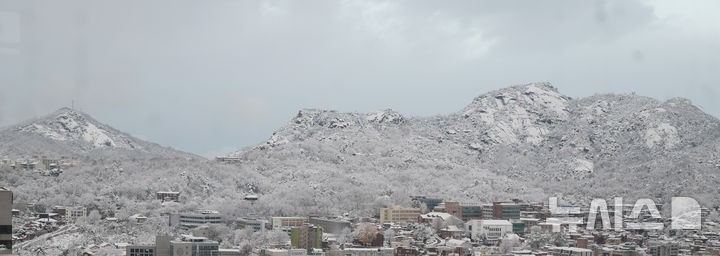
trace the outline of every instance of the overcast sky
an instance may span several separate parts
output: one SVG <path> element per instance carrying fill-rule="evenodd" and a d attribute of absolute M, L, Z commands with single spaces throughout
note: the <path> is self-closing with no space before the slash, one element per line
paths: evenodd
<path fill-rule="evenodd" d="M 319 108 L 361 113 L 389 107 L 409 116 L 427 116 L 457 111 L 484 92 L 512 85 L 537 81 L 549 81 L 564 94 L 578 98 L 599 93 L 635 93 L 664 100 L 674 97 L 686 97 L 716 117 L 720 115 L 720 1 L 415 1 L 62 1 L 0 0 L 0 126 L 47 114 L 74 101 L 77 108 L 118 129 L 153 142 L 210 157 L 259 143 L 303 108 Z"/>

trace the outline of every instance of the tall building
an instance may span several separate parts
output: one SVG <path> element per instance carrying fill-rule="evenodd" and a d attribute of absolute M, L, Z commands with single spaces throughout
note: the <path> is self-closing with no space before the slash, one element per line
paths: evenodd
<path fill-rule="evenodd" d="M 419 217 L 421 213 L 421 209 L 411 208 L 403 208 L 399 206 L 394 206 L 391 208 L 380 208 L 380 223 L 394 222 L 392 223 L 400 222 L 415 221 Z"/>
<path fill-rule="evenodd" d="M 4 246 L 4 249 L 0 248 L 0 254 L 12 254 L 12 212 L 13 196 L 12 192 L 0 186 L 0 247 Z"/>
<path fill-rule="evenodd" d="M 322 229 L 318 226 L 306 224 L 298 227 L 293 227 L 291 230 L 291 245 L 295 248 L 301 248 L 306 249 L 309 254 L 313 248 L 322 248 Z"/>

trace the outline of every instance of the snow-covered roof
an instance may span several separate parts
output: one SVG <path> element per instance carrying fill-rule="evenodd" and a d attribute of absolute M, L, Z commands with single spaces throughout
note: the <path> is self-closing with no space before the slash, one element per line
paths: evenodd
<path fill-rule="evenodd" d="M 449 239 L 445 242 L 445 246 L 456 247 L 460 247 L 467 243 L 467 241 L 466 240 L 456 239 Z"/>
<path fill-rule="evenodd" d="M 571 247 L 553 247 L 549 249 L 552 250 L 559 250 L 577 252 L 590 252 L 593 250 L 583 248 Z"/>
<path fill-rule="evenodd" d="M 429 212 L 429 213 L 421 215 L 421 218 L 434 218 L 439 217 L 443 219 L 443 220 L 447 220 L 452 217 L 454 216 L 450 214 L 442 212 Z"/>
<path fill-rule="evenodd" d="M 481 220 L 481 224 L 484 225 L 508 225 L 512 226 L 512 223 L 506 220 Z"/>

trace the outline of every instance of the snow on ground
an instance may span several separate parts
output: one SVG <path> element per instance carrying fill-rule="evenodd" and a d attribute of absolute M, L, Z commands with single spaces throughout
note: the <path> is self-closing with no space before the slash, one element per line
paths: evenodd
<path fill-rule="evenodd" d="M 647 130 L 644 137 L 645 137 L 647 147 L 652 149 L 656 146 L 662 145 L 666 149 L 674 148 L 673 147 L 680 142 L 680 139 L 676 128 L 668 123 L 660 123 L 657 127 L 651 128 Z"/>
<path fill-rule="evenodd" d="M 544 86 L 548 86 L 550 85 L 538 84 L 530 84 L 524 92 L 524 96 L 529 98 L 529 101 L 539 103 L 558 114 L 561 118 L 565 118 L 569 115 L 566 110 L 568 104 L 568 100 L 561 94 L 554 90 L 549 90 L 540 87 Z"/>

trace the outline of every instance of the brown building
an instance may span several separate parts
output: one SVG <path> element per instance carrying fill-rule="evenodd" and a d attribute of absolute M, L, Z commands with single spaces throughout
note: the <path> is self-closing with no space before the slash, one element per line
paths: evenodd
<path fill-rule="evenodd" d="M 574 247 L 581 248 L 587 249 L 588 244 L 589 240 L 588 238 L 584 237 L 580 237 L 576 239 L 576 246 Z"/>
<path fill-rule="evenodd" d="M 376 247 L 383 247 L 384 245 L 384 234 L 379 232 L 378 232 L 375 237 L 371 243 L 371 246 Z"/>
<path fill-rule="evenodd" d="M 416 256 L 420 255 L 420 253 L 418 249 L 416 248 L 397 247 L 396 250 L 396 256 Z"/>
<path fill-rule="evenodd" d="M 459 202 L 445 202 L 440 205 L 440 209 L 439 211 L 451 214 L 459 219 L 463 218 L 462 208 Z"/>

